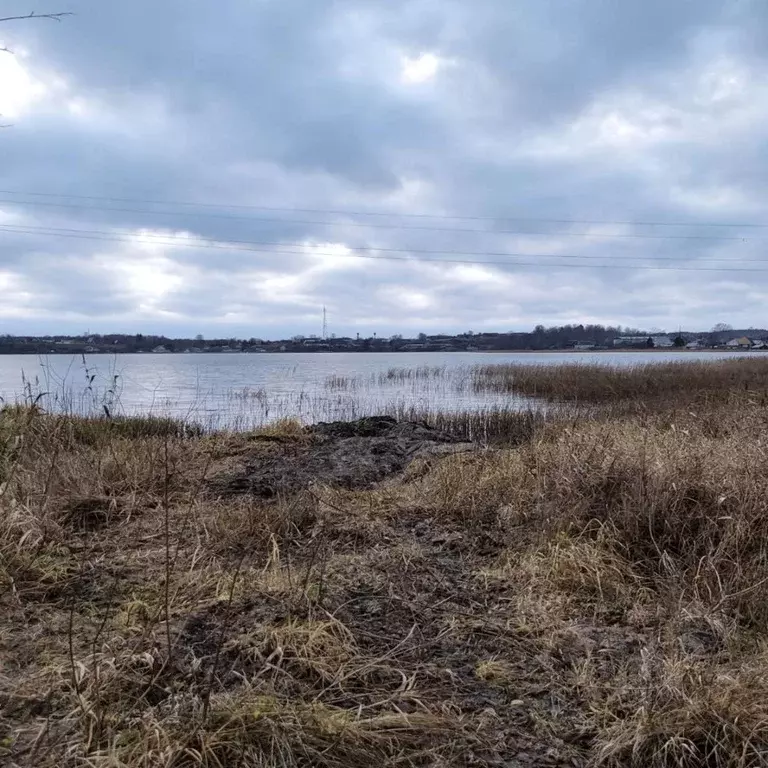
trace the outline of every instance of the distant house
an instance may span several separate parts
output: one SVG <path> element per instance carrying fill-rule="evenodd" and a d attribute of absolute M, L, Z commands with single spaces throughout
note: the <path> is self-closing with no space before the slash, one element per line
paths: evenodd
<path fill-rule="evenodd" d="M 735 348 L 748 349 L 752 348 L 752 341 L 744 336 L 740 337 L 734 338 L 728 341 L 725 346 L 729 348 Z"/>
<path fill-rule="evenodd" d="M 579 342 L 573 345 L 573 349 L 576 351 L 586 351 L 593 350 L 597 347 L 594 343 L 584 342 Z"/>
<path fill-rule="evenodd" d="M 693 350 L 705 348 L 706 344 L 703 340 L 698 339 L 690 342 L 685 345 L 687 349 Z"/>
<path fill-rule="evenodd" d="M 674 346 L 674 341 L 670 336 L 666 335 L 658 335 L 651 337 L 656 348 L 668 348 Z"/>
<path fill-rule="evenodd" d="M 153 354 L 154 353 L 167 353 L 169 350 L 163 345 L 159 345 L 152 349 Z"/>
<path fill-rule="evenodd" d="M 752 345 L 752 349 L 768 349 L 768 342 L 759 339 L 757 340 L 753 340 Z"/>
<path fill-rule="evenodd" d="M 326 341 L 315 336 L 307 338 L 303 341 L 302 345 L 307 348 L 316 349 L 330 349 L 330 344 Z"/>

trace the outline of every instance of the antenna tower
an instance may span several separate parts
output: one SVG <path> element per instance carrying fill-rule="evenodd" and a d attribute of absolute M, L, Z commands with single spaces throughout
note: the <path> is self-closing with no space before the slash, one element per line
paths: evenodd
<path fill-rule="evenodd" d="M 326 340 L 328 336 L 327 329 L 327 313 L 325 305 L 323 308 L 323 314 L 322 335 L 322 339 Z"/>

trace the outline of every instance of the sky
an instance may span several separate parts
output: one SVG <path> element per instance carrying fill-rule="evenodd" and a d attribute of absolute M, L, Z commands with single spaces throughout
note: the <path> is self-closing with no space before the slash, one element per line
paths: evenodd
<path fill-rule="evenodd" d="M 321 333 L 324 306 L 329 330 L 337 335 L 526 330 L 537 324 L 598 323 L 664 329 L 707 329 L 722 321 L 737 327 L 768 327 L 768 4 L 763 0 L 249 0 L 130 0 L 3 0 L 0 15 L 73 12 L 59 22 L 41 19 L 0 22 L 0 150 L 0 333 L 144 332 L 180 336 L 281 337 Z"/>

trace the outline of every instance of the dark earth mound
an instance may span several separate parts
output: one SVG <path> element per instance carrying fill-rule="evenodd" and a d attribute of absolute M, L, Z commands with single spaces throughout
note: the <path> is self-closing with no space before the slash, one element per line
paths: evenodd
<path fill-rule="evenodd" d="M 248 494 L 266 498 L 298 492 L 314 485 L 326 485 L 351 489 L 368 487 L 403 470 L 417 457 L 470 450 L 472 445 L 422 424 L 398 421 L 389 417 L 375 417 L 349 422 L 321 423 L 307 428 L 305 440 L 268 441 L 272 452 L 266 453 L 255 448 L 251 454 L 246 453 L 240 457 L 239 465 L 222 472 L 211 480 L 210 489 L 221 495 Z"/>

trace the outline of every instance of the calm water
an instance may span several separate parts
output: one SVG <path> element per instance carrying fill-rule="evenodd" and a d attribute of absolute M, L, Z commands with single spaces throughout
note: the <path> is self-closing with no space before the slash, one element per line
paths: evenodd
<path fill-rule="evenodd" d="M 738 352 L 641 351 L 614 353 L 360 353 L 284 354 L 93 355 L 85 360 L 59 355 L 42 358 L 31 356 L 0 356 L 0 393 L 6 402 L 39 397 L 42 404 L 49 409 L 68 408 L 79 412 L 102 411 L 105 403 L 112 412 L 169 414 L 196 419 L 210 426 L 255 426 L 286 416 L 296 416 L 307 422 L 358 417 L 378 412 L 414 408 L 445 411 L 488 408 L 499 404 L 510 405 L 510 396 L 478 395 L 466 386 L 470 365 L 511 362 L 525 364 L 591 363 L 624 365 L 675 360 L 711 360 L 736 356 Z M 444 375 L 407 379 L 395 375 L 387 379 L 389 369 L 424 367 L 445 369 Z M 525 399 L 515 401 L 524 407 Z"/>

